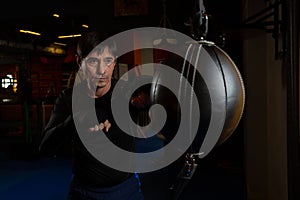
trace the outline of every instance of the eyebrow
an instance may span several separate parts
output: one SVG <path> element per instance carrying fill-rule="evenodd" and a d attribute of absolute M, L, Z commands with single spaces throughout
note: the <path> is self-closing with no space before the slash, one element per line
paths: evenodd
<path fill-rule="evenodd" d="M 101 59 L 113 59 L 116 57 L 112 56 L 108 56 L 104 57 L 101 57 Z M 99 59 L 98 56 L 88 56 L 85 58 L 95 58 Z"/>

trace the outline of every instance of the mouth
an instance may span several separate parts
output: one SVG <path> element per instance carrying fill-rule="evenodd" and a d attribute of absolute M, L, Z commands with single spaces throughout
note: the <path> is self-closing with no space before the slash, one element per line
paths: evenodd
<path fill-rule="evenodd" d="M 94 77 L 93 80 L 97 82 L 98 81 L 102 82 L 107 80 L 107 77 L 105 76 L 101 76 L 99 77 Z"/>
<path fill-rule="evenodd" d="M 96 87 L 102 88 L 100 87 L 104 86 L 102 85 L 108 82 L 108 77 L 104 75 L 99 75 L 101 76 L 94 76 L 90 79 L 89 83 L 90 81 L 90 84 L 95 86 Z"/>

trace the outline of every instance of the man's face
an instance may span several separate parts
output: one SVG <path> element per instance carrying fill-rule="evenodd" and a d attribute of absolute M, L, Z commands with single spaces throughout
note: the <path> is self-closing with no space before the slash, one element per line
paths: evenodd
<path fill-rule="evenodd" d="M 109 52 L 108 48 L 105 48 L 103 52 L 99 54 L 99 52 L 93 52 L 87 56 L 84 60 L 85 64 L 85 68 L 83 68 L 84 72 L 86 75 L 90 90 L 95 93 L 96 96 L 100 96 L 107 92 L 109 89 L 111 85 L 111 80 L 113 73 L 113 72 L 115 65 L 115 57 Z"/>

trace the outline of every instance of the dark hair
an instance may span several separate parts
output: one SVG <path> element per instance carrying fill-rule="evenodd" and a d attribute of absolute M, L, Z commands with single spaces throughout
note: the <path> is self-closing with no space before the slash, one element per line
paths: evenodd
<path fill-rule="evenodd" d="M 93 51 L 103 52 L 104 48 L 107 47 L 108 47 L 110 52 L 116 57 L 116 45 L 114 41 L 110 39 L 106 40 L 105 41 L 106 38 L 98 32 L 94 31 L 90 32 L 89 32 L 81 37 L 78 42 L 77 47 L 77 56 L 79 56 L 80 60 L 84 59 L 87 56 Z"/>

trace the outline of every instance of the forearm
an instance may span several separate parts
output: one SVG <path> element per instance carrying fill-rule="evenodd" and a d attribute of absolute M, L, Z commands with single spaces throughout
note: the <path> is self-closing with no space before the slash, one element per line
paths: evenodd
<path fill-rule="evenodd" d="M 58 153 L 61 148 L 66 144 L 72 141 L 72 133 L 76 130 L 74 126 L 73 120 L 71 116 L 69 116 L 61 123 L 57 123 L 53 124 L 50 122 L 46 127 L 43 132 L 43 137 L 41 143 L 39 147 L 39 150 L 41 154 L 50 156 L 55 154 Z"/>

